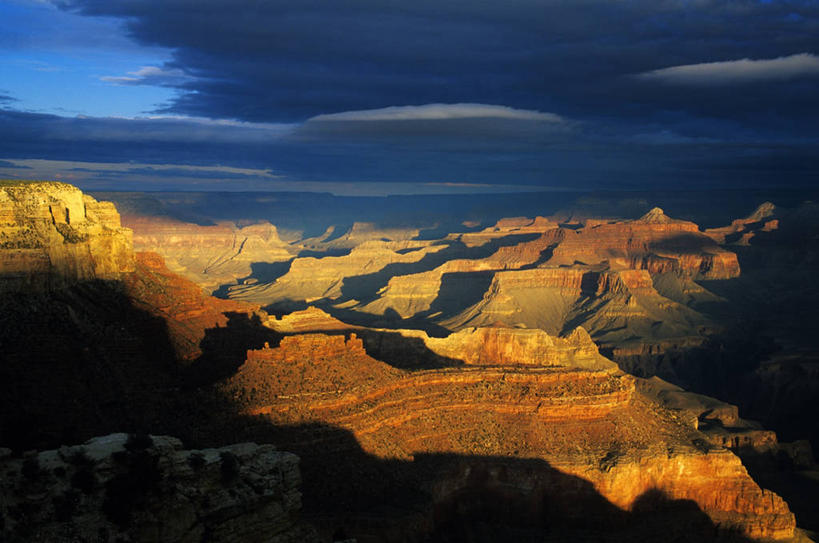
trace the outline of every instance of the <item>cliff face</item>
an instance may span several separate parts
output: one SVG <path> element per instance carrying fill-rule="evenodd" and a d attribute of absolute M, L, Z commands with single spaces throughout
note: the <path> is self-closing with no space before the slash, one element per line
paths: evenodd
<path fill-rule="evenodd" d="M 44 448 L 118 430 L 153 430 L 153 424 L 186 402 L 177 392 L 182 385 L 179 372 L 193 372 L 187 367 L 196 362 L 197 374 L 215 374 L 219 368 L 202 371 L 206 363 L 230 358 L 230 347 L 241 342 L 239 358 L 248 345 L 263 345 L 263 338 L 252 343 L 254 307 L 238 302 L 207 297 L 197 285 L 168 271 L 158 254 L 133 254 L 129 230 L 119 227 L 119 217 L 113 205 L 86 197 L 76 188 L 60 183 L 15 183 L 1 186 L 4 245 L 0 246 L 0 341 L 2 352 L 0 367 L 0 444 L 20 448 Z M 179 434 L 178 427 L 172 424 L 167 433 Z"/>
<path fill-rule="evenodd" d="M 0 289 L 5 291 L 58 288 L 81 281 L 97 279 L 119 279 L 134 268 L 131 230 L 121 227 L 119 215 L 111 202 L 98 202 L 71 185 L 52 182 L 5 182 L 0 182 L 0 275 L 3 279 Z"/>
<path fill-rule="evenodd" d="M 126 216 L 124 220 L 134 230 L 134 245 L 137 251 L 152 251 L 162 255 L 172 270 L 196 282 L 209 293 L 221 286 L 252 275 L 254 263 L 285 263 L 293 258 L 295 251 L 290 245 L 280 239 L 276 227 L 268 223 L 262 223 L 239 228 L 229 222 L 206 226 L 153 217 Z"/>
<path fill-rule="evenodd" d="M 499 327 L 487 327 L 485 328 L 467 328 L 443 338 L 424 338 L 425 345 L 438 355 L 460 360 L 469 365 L 500 365 L 562 366 L 591 370 L 614 369 L 616 365 L 601 355 L 586 331 L 578 327 L 566 337 L 554 337 L 539 329 L 514 329 Z"/>
<path fill-rule="evenodd" d="M 314 532 L 298 520 L 301 507 L 299 460 L 295 455 L 275 450 L 272 446 L 247 443 L 217 449 L 185 450 L 179 440 L 164 436 L 133 436 L 115 434 L 93 439 L 81 446 L 66 447 L 15 458 L 5 449 L 0 449 L 0 494 L 3 498 L 0 502 L 0 537 L 9 543 L 90 541 L 181 542 L 207 541 L 222 542 L 279 543 L 319 541 Z"/>
<path fill-rule="evenodd" d="M 594 523 L 623 511 L 637 511 L 653 492 L 671 501 L 690 500 L 721 528 L 735 530 L 752 537 L 783 539 L 793 536 L 794 520 L 785 503 L 776 495 L 758 488 L 735 455 L 713 446 L 686 420 L 681 420 L 674 412 L 635 393 L 634 379 L 600 359 L 589 337 L 581 331 L 561 339 L 525 331 L 498 328 L 465 331 L 444 339 L 424 339 L 429 348 L 468 364 L 434 370 L 404 371 L 370 357 L 358 336 L 311 334 L 284 338 L 278 347 L 248 351 L 247 361 L 227 384 L 227 390 L 249 414 L 260 415 L 280 427 L 319 425 L 349 430 L 365 452 L 377 458 L 416 462 L 428 455 L 459 455 L 464 469 L 415 473 L 412 485 L 432 497 L 425 507 L 436 509 L 466 491 L 501 491 L 525 497 L 536 511 L 557 499 L 570 511 L 597 493 L 613 506 L 609 513 L 569 511 Z M 343 457 L 346 446 L 331 432 L 316 432 L 288 438 L 288 447 L 310 457 L 310 463 Z M 468 474 L 482 464 L 490 465 L 486 474 L 477 481 Z"/>
<path fill-rule="evenodd" d="M 595 264 L 606 260 L 612 268 L 647 269 L 650 273 L 681 272 L 696 278 L 709 279 L 726 279 L 740 275 L 740 268 L 735 254 L 720 247 L 711 238 L 700 232 L 696 223 L 668 218 L 660 208 L 654 208 L 641 218 L 633 221 L 588 221 L 583 228 L 571 231 L 555 249 L 552 256 L 546 264 L 552 266 L 569 265 L 579 261 L 586 264 Z"/>
<path fill-rule="evenodd" d="M 543 253 L 556 244 L 563 236 L 563 230 L 552 228 L 533 240 L 499 248 L 489 256 L 479 259 L 457 259 L 449 260 L 432 270 L 408 275 L 396 275 L 390 278 L 386 286 L 379 290 L 374 301 L 355 307 L 356 312 L 384 315 L 390 309 L 403 318 L 409 318 L 430 310 L 440 295 L 445 274 L 467 282 L 468 276 L 462 275 L 480 272 L 518 269 L 536 264 Z M 510 236 L 510 231 L 500 230 L 503 236 Z M 515 228 L 511 234 L 519 234 Z"/>
<path fill-rule="evenodd" d="M 441 323 L 451 329 L 476 326 L 487 326 L 497 322 L 529 328 L 540 328 L 552 334 L 565 333 L 570 326 L 583 326 L 598 342 L 607 347 L 633 345 L 659 345 L 670 340 L 680 341 L 684 338 L 697 338 L 700 330 L 710 325 L 708 319 L 690 308 L 662 296 L 655 289 L 650 274 L 645 270 L 598 271 L 576 268 L 541 268 L 495 273 L 489 287 L 480 301 Z"/>
<path fill-rule="evenodd" d="M 729 244 L 745 246 L 751 244 L 751 239 L 761 232 L 770 232 L 779 228 L 779 220 L 776 216 L 776 206 L 770 202 L 765 202 L 747 217 L 733 220 L 729 226 L 707 229 L 704 233 L 720 244 Z"/>
<path fill-rule="evenodd" d="M 321 258 L 307 257 L 294 259 L 285 275 L 270 283 L 254 285 L 239 285 L 230 289 L 229 294 L 231 298 L 258 303 L 268 303 L 285 300 L 302 301 L 310 302 L 321 299 L 332 299 L 341 297 L 346 278 L 358 276 L 371 276 L 383 271 L 388 265 L 407 265 L 417 263 L 426 256 L 442 250 L 446 247 L 442 245 L 433 246 L 429 242 L 411 241 L 379 241 L 371 240 L 354 247 L 349 254 L 342 256 L 330 256 Z"/>

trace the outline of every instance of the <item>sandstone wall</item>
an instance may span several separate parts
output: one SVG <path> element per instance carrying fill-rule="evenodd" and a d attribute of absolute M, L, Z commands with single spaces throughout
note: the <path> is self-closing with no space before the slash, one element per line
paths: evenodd
<path fill-rule="evenodd" d="M 3 182 L 0 186 L 0 276 L 2 280 L 0 290 L 45 289 L 63 286 L 81 281 L 97 279 L 118 279 L 134 269 L 131 230 L 121 227 L 119 215 L 111 203 L 98 202 L 75 187 L 63 183 L 47 182 Z"/>

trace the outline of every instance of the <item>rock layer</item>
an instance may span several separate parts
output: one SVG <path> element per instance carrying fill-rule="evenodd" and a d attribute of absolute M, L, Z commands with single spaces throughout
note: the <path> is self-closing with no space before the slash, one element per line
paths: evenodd
<path fill-rule="evenodd" d="M 582 361 L 597 351 L 588 336 L 579 332 L 565 339 L 551 338 L 553 344 L 526 331 L 495 329 L 463 332 L 459 337 L 437 341 L 439 351 L 469 361 L 470 365 L 423 371 L 402 371 L 370 357 L 357 336 L 311 334 L 284 338 L 278 347 L 249 351 L 247 360 L 227 388 L 249 414 L 260 415 L 280 426 L 322 424 L 349 430 L 365 452 L 378 457 L 411 461 L 429 454 L 456 454 L 480 464 L 484 458 L 540 459 L 559 472 L 591 482 L 596 491 L 619 509 L 630 510 L 648 493 L 658 492 L 672 500 L 693 500 L 717 525 L 756 537 L 783 539 L 793 536 L 794 520 L 786 505 L 776 494 L 758 488 L 735 456 L 726 450 L 712 447 L 696 429 L 667 410 L 635 393 L 634 379 L 606 363 L 583 368 Z M 309 450 L 313 460 L 336 455 L 333 434 L 315 433 L 287 444 L 296 450 Z M 460 487 L 459 475 L 450 473 L 418 483 L 442 502 Z M 534 489 L 530 481 L 548 473 L 536 470 L 528 473 L 529 487 L 520 479 L 521 492 L 536 500 L 556 500 L 560 489 Z M 506 465 L 507 480 L 525 476 Z M 496 357 L 512 355 L 503 366 Z M 561 346 L 576 357 L 560 355 Z"/>
<path fill-rule="evenodd" d="M 498 272 L 494 274 L 490 286 L 479 302 L 442 323 L 451 329 L 474 326 L 486 326 L 498 322 L 530 328 L 540 328 L 552 334 L 564 332 L 570 326 L 583 326 L 601 345 L 622 347 L 626 344 L 656 344 L 663 340 L 696 337 L 701 329 L 710 325 L 704 316 L 689 308 L 662 296 L 654 289 L 652 278 L 646 270 L 601 271 L 580 268 L 538 268 L 526 270 Z"/>
<path fill-rule="evenodd" d="M 563 240 L 554 250 L 552 257 L 544 264 L 550 266 L 569 265 L 579 262 L 590 265 L 606 261 L 611 268 L 647 269 L 651 274 L 675 271 L 683 272 L 696 278 L 723 279 L 739 276 L 740 268 L 735 254 L 720 247 L 709 237 L 701 233 L 695 223 L 668 218 L 660 208 L 654 208 L 641 218 L 633 221 L 604 221 L 588 220 L 582 228 L 568 232 Z"/>
<path fill-rule="evenodd" d="M 277 263 L 290 261 L 297 250 L 280 239 L 276 227 L 268 223 L 256 224 L 240 228 L 227 222 L 209 226 L 205 226 L 162 218 L 152 217 L 125 216 L 124 221 L 134 230 L 134 243 L 136 250 L 156 252 L 163 256 L 172 270 L 196 282 L 209 293 L 223 285 L 233 283 L 238 279 L 249 277 L 254 273 L 253 264 Z"/>
<path fill-rule="evenodd" d="M 750 240 L 759 232 L 770 232 L 779 228 L 779 219 L 775 218 L 776 214 L 776 206 L 770 202 L 765 202 L 747 217 L 733 220 L 730 225 L 723 227 L 707 229 L 704 233 L 720 244 L 733 244 L 746 246 L 750 244 Z"/>
<path fill-rule="evenodd" d="M 287 273 L 271 283 L 255 285 L 242 285 L 230 288 L 229 294 L 231 298 L 265 304 L 279 301 L 303 301 L 310 302 L 325 298 L 332 299 L 340 297 L 345 284 L 345 278 L 379 273 L 389 265 L 417 263 L 427 255 L 445 249 L 444 245 L 432 246 L 428 242 L 408 241 L 373 241 L 365 242 L 355 247 L 348 255 L 318 258 L 312 257 L 297 258 L 291 264 Z"/>
<path fill-rule="evenodd" d="M 112 203 L 97 201 L 71 185 L 53 182 L 25 182 L 1 181 L 0 186 L 0 275 L 3 279 L 0 290 L 44 290 L 95 279 L 117 280 L 133 269 L 132 235 L 129 229 L 121 227 L 119 216 Z"/>

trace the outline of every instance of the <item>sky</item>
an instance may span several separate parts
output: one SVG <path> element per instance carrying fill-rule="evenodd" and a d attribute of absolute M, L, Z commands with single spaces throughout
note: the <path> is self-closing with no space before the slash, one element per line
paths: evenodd
<path fill-rule="evenodd" d="M 0 0 L 0 178 L 62 179 L 87 189 L 132 190 L 299 190 L 354 194 L 403 194 L 570 190 L 595 190 L 799 188 L 819 185 L 819 0 L 297 0 Z"/>

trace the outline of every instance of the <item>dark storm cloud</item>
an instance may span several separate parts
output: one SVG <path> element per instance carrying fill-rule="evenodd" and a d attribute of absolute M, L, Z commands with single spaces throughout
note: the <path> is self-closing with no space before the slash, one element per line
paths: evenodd
<path fill-rule="evenodd" d="M 178 91 L 160 113 L 201 119 L 114 119 L 70 118 L 8 111 L 0 113 L 0 158 L 39 158 L 176 165 L 225 165 L 270 171 L 293 180 L 356 182 L 447 182 L 599 188 L 639 188 L 674 185 L 697 186 L 803 185 L 819 183 L 819 69 L 819 3 L 814 0 L 631 0 L 533 0 L 483 1 L 301 0 L 297 2 L 242 0 L 60 0 L 57 5 L 77 13 L 118 18 L 137 43 L 169 48 L 172 59 L 162 66 L 137 65 L 124 73 L 101 74 L 109 84 L 162 86 Z"/>
<path fill-rule="evenodd" d="M 335 118 L 319 117 L 299 125 L 231 123 L 186 119 L 156 119 L 74 118 L 0 110 L 0 158 L 12 165 L 8 169 L 0 162 L 0 175 L 19 176 L 14 167 L 29 166 L 26 177 L 50 177 L 54 171 L 101 188 L 144 187 L 179 189 L 199 180 L 214 180 L 221 189 L 249 186 L 243 182 L 257 178 L 256 190 L 275 180 L 368 184 L 391 183 L 483 183 L 496 185 L 591 189 L 655 188 L 671 184 L 691 187 L 804 186 L 817 183 L 819 156 L 814 145 L 750 145 L 680 135 L 656 125 L 641 125 L 641 132 L 628 137 L 617 127 L 578 122 L 537 112 L 511 112 L 505 117 L 371 119 L 384 113 L 363 112 Z M 464 109 L 451 106 L 422 109 L 421 117 L 456 115 Z M 418 117 L 418 110 L 399 111 L 400 116 Z M 34 159 L 66 162 L 57 168 Z"/>
<path fill-rule="evenodd" d="M 671 110 L 688 116 L 730 120 L 762 137 L 781 137 L 784 133 L 808 135 L 819 118 L 816 77 L 793 82 L 763 80 L 739 93 L 727 88 L 670 88 L 660 82 L 633 76 L 675 67 L 742 60 L 763 61 L 797 55 L 819 54 L 819 5 L 813 0 L 769 2 L 753 0 L 714 1 L 638 0 L 631 2 L 514 0 L 505 2 L 439 1 L 314 0 L 257 2 L 252 0 L 169 0 L 161 3 L 135 0 L 63 0 L 58 5 L 82 13 L 123 18 L 133 38 L 142 43 L 174 48 L 173 60 L 153 75 L 172 73 L 179 79 L 167 83 L 182 91 L 166 111 L 192 115 L 260 121 L 300 121 L 325 113 L 433 103 L 480 103 L 551 112 L 579 119 L 659 120 Z M 110 76 L 131 78 L 128 84 L 151 83 L 151 73 Z"/>

